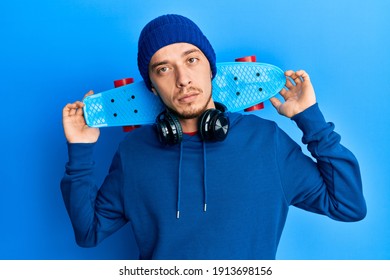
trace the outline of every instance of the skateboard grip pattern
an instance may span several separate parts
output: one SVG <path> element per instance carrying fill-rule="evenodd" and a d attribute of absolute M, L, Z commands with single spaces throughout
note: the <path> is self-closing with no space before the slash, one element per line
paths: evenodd
<path fill-rule="evenodd" d="M 147 89 L 143 81 L 135 83 L 110 90 L 87 97 L 84 101 L 84 115 L 87 125 L 93 127 L 117 126 L 132 125 L 141 125 L 153 123 L 158 113 L 164 110 L 164 106 L 160 99 Z"/>
<path fill-rule="evenodd" d="M 277 94 L 285 85 L 286 79 L 283 71 L 275 66 L 269 64 L 248 62 L 241 62 L 237 63 L 218 63 L 218 73 L 213 81 L 213 100 L 223 104 L 231 111 L 240 111 L 264 101 Z"/>
<path fill-rule="evenodd" d="M 286 79 L 282 70 L 275 66 L 269 64 L 249 62 L 228 62 L 226 63 L 217 63 L 217 74 L 212 82 L 212 93 L 214 101 L 222 103 L 232 112 L 240 111 L 264 101 L 277 94 L 285 85 Z M 95 127 L 119 126 L 134 125 L 141 125 L 154 123 L 156 116 L 166 108 L 158 97 L 148 90 L 143 81 L 134 83 L 89 96 L 84 99 L 84 117 L 88 126 Z"/>

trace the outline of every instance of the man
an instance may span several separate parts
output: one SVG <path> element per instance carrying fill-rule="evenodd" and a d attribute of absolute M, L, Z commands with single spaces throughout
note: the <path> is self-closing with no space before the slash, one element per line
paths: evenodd
<path fill-rule="evenodd" d="M 86 126 L 82 111 L 82 101 L 69 104 L 63 109 L 63 126 L 68 143 L 69 159 L 61 186 L 65 203 L 73 225 L 77 243 L 81 246 L 94 246 L 127 223 L 131 223 L 139 249 L 141 259 L 274 259 L 290 205 L 327 216 L 339 221 L 356 221 L 364 218 L 366 211 L 358 163 L 352 153 L 340 144 L 340 136 L 334 132 L 334 125 L 325 121 L 318 107 L 309 75 L 304 71 L 286 71 L 286 88 L 279 92 L 285 100 L 270 99 L 279 113 L 294 120 L 303 133 L 303 140 L 316 161 L 304 155 L 299 147 L 273 122 L 251 115 L 225 112 L 223 105 L 213 102 L 211 82 L 216 73 L 214 50 L 205 36 L 191 20 L 178 15 L 165 15 L 155 19 L 145 26 L 139 38 L 138 67 L 147 87 L 163 101 L 168 109 L 156 118 L 156 125 L 146 125 L 128 134 L 115 155 L 108 175 L 100 189 L 96 186 L 93 177 L 93 148 L 99 136 L 99 129 Z M 227 128 L 222 134 L 212 129 L 215 118 L 225 123 Z"/>

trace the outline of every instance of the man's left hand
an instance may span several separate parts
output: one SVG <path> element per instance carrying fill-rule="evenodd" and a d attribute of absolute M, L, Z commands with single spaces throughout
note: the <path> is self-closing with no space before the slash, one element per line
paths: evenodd
<path fill-rule="evenodd" d="M 272 97 L 270 100 L 272 104 L 280 114 L 290 118 L 303 111 L 316 103 L 316 99 L 314 89 L 311 83 L 309 75 L 303 70 L 301 70 L 294 72 L 293 70 L 289 70 L 285 72 L 286 80 L 285 88 L 280 91 L 280 95 L 283 97 L 285 102 L 283 104 L 277 97 Z"/>

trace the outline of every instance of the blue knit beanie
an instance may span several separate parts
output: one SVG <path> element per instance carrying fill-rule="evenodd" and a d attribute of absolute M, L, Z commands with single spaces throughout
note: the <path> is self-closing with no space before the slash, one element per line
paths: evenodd
<path fill-rule="evenodd" d="M 161 48 L 174 43 L 189 43 L 194 45 L 200 49 L 207 58 L 210 64 L 212 73 L 212 78 L 214 78 L 216 74 L 216 55 L 210 43 L 196 24 L 184 16 L 171 14 L 158 17 L 147 24 L 141 32 L 138 43 L 138 66 L 140 73 L 144 80 L 147 86 L 151 91 L 151 82 L 149 76 L 149 64 L 152 56 Z"/>

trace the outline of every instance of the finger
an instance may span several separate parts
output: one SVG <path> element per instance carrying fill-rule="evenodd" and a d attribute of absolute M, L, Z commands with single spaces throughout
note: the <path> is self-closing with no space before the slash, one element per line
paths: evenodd
<path fill-rule="evenodd" d="M 63 109 L 63 117 L 68 116 L 72 106 L 72 104 L 68 103 Z"/>
<path fill-rule="evenodd" d="M 75 113 L 75 115 L 82 116 L 83 116 L 83 111 L 82 107 L 81 107 L 77 108 L 77 109 Z"/>
<path fill-rule="evenodd" d="M 292 75 L 296 72 L 292 70 L 288 70 L 286 71 L 285 72 L 285 76 L 290 77 L 292 76 L 290 75 Z"/>
<path fill-rule="evenodd" d="M 94 92 L 95 91 L 91 90 L 89 91 L 85 94 L 83 99 L 86 98 L 86 97 L 94 94 Z"/>
<path fill-rule="evenodd" d="M 296 85 L 300 84 L 302 81 L 301 75 L 300 77 L 297 73 L 296 71 L 291 77 L 294 81 Z"/>
<path fill-rule="evenodd" d="M 74 115 L 75 111 L 77 107 L 78 106 L 74 103 L 70 103 L 66 105 L 63 110 L 63 116 L 69 116 Z"/>
<path fill-rule="evenodd" d="M 270 98 L 270 101 L 274 108 L 279 112 L 279 109 L 282 104 L 282 103 L 278 98 L 274 97 Z"/>
<path fill-rule="evenodd" d="M 284 88 L 279 92 L 281 96 L 282 96 L 285 100 L 288 92 L 288 90 L 287 90 Z"/>
<path fill-rule="evenodd" d="M 295 84 L 296 85 L 302 82 L 301 78 L 300 77 L 296 72 L 292 70 L 289 70 L 285 72 L 286 79 L 291 81 L 292 80 Z M 295 85 L 293 84 L 292 84 L 293 86 Z"/>
<path fill-rule="evenodd" d="M 64 109 L 76 109 L 80 107 L 82 107 L 85 105 L 80 101 L 75 101 L 74 103 L 70 103 L 66 105 Z"/>
<path fill-rule="evenodd" d="M 300 76 L 303 81 L 310 81 L 310 77 L 306 71 L 302 70 L 299 70 L 295 73 Z"/>
<path fill-rule="evenodd" d="M 291 78 L 287 77 L 285 86 L 289 89 L 292 89 L 295 85 L 294 83 L 293 85 Z"/>
<path fill-rule="evenodd" d="M 77 102 L 67 104 L 64 108 L 63 111 L 63 116 L 71 116 L 75 115 L 78 109 L 83 107 L 85 105 L 81 102 L 79 101 L 75 101 Z"/>
<path fill-rule="evenodd" d="M 70 114 L 79 116 L 83 116 L 83 112 L 84 113 L 82 109 L 85 105 L 84 103 L 80 101 L 76 101 L 74 104 L 76 105 L 75 111 L 72 111 Z M 89 91 L 84 95 L 83 99 L 84 99 L 89 96 L 94 94 L 94 92 L 95 91 L 91 90 Z"/>
<path fill-rule="evenodd" d="M 285 100 L 289 99 L 289 98 L 294 96 L 294 91 L 290 89 L 283 88 L 279 93 L 280 93 L 280 94 L 283 98 Z"/>
<path fill-rule="evenodd" d="M 74 103 L 75 105 L 74 111 L 72 111 L 72 115 L 76 115 L 81 116 L 83 115 L 83 110 L 82 108 L 84 107 L 84 103 L 80 101 L 77 101 Z"/>

